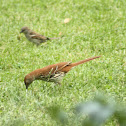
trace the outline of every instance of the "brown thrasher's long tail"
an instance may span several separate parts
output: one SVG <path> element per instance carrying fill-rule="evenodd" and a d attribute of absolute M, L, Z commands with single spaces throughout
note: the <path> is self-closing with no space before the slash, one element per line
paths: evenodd
<path fill-rule="evenodd" d="M 72 65 L 72 67 L 76 66 L 80 64 L 82 64 L 91 60 L 101 57 L 102 56 L 96 56 L 94 57 L 83 60 L 82 60 L 78 62 L 70 64 Z"/>

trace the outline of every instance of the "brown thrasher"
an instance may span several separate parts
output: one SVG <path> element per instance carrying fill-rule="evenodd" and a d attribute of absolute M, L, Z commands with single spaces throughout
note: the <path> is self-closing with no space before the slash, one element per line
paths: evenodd
<path fill-rule="evenodd" d="M 37 33 L 33 31 L 27 27 L 22 27 L 20 33 L 24 33 L 27 39 L 38 46 L 39 45 L 42 43 L 48 41 L 46 40 L 56 39 L 60 39 L 58 38 L 49 38 Z"/>
<path fill-rule="evenodd" d="M 61 81 L 63 77 L 64 77 L 66 73 L 70 71 L 72 67 L 77 66 L 77 65 L 82 64 L 91 60 L 101 57 L 102 56 L 97 56 L 95 57 L 89 58 L 75 63 L 67 62 L 63 62 L 51 65 L 49 65 L 43 68 L 35 70 L 25 76 L 24 81 L 26 88 L 27 90 L 28 88 L 28 86 L 35 80 L 42 80 L 44 81 L 53 82 L 57 84 L 61 84 Z"/>

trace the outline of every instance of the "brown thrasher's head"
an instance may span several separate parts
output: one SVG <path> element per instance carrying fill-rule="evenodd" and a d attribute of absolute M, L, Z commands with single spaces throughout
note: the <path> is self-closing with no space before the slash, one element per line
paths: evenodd
<path fill-rule="evenodd" d="M 27 90 L 29 86 L 35 79 L 31 76 L 29 75 L 26 75 L 24 79 L 24 82 L 25 84 Z"/>
<path fill-rule="evenodd" d="M 22 27 L 20 33 L 28 33 L 30 29 L 27 27 Z"/>

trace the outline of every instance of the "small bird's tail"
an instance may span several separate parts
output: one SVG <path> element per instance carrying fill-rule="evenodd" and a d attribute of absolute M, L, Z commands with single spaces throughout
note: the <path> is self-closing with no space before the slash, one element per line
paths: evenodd
<path fill-rule="evenodd" d="M 50 40 L 55 39 L 60 39 L 60 37 L 56 38 L 49 38 Z"/>
<path fill-rule="evenodd" d="M 70 64 L 72 65 L 72 67 L 76 66 L 80 64 L 82 64 L 91 60 L 101 57 L 102 56 L 94 56 L 96 57 L 89 58 L 75 63 Z"/>

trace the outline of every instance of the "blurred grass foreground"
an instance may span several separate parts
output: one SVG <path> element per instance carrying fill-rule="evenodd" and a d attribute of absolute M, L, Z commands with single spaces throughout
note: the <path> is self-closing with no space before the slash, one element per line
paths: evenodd
<path fill-rule="evenodd" d="M 68 113 L 62 110 L 60 106 L 49 106 L 51 107 L 47 108 L 48 112 L 52 118 L 56 120 L 59 124 L 59 121 L 62 125 L 66 125 L 83 126 L 101 126 L 105 125 L 108 120 L 118 121 L 117 122 L 117 124 L 120 126 L 126 126 L 126 106 L 119 104 L 117 104 L 112 98 L 111 100 L 106 98 L 106 97 L 100 94 L 100 95 L 95 96 L 95 98 L 93 100 L 85 102 L 80 103 Z M 70 113 L 73 113 L 72 117 L 71 115 L 70 117 Z"/>

